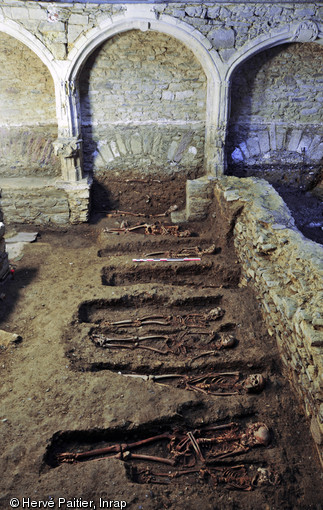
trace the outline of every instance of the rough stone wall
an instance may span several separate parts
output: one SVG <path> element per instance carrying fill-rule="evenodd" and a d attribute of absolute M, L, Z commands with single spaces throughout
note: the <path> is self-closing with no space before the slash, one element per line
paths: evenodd
<path fill-rule="evenodd" d="M 311 422 L 311 430 L 323 464 L 323 318 L 322 311 L 323 289 L 322 283 L 323 267 L 323 252 L 321 246 L 304 238 L 294 225 L 294 221 L 287 207 L 281 198 L 267 182 L 261 179 L 251 178 L 241 179 L 234 177 L 226 177 L 215 182 L 215 195 L 217 206 L 217 214 L 221 214 L 228 221 L 228 232 L 234 234 L 234 245 L 243 267 L 244 275 L 241 285 L 253 284 L 270 333 L 275 336 L 288 374 L 303 403 L 307 415 Z"/>
<path fill-rule="evenodd" d="M 49 72 L 39 58 L 27 47 L 8 35 L 0 33 L 0 112 L 0 177 L 38 175 L 58 175 L 60 171 L 60 165 L 58 159 L 53 153 L 52 141 L 57 138 L 57 130 L 54 85 Z"/>
<path fill-rule="evenodd" d="M 322 168 L 323 148 L 322 110 L 323 98 L 323 48 L 313 43 L 301 44 L 299 43 L 279 46 L 263 52 L 244 63 L 234 76 L 231 97 L 231 114 L 228 137 L 229 171 L 235 175 L 263 175 L 271 182 L 306 188 L 316 182 Z"/>
<path fill-rule="evenodd" d="M 102 45 L 88 60 L 80 78 L 82 131 L 85 168 L 97 172 L 107 170 L 130 172 L 138 170 L 142 173 L 157 172 L 169 173 L 183 170 L 187 172 L 203 167 L 205 122 L 206 77 L 199 63 L 188 49 L 173 38 L 157 32 L 143 32 L 132 30 L 114 37 Z"/>
<path fill-rule="evenodd" d="M 323 12 L 323 7 L 321 3 L 298 2 L 267 2 L 263 1 L 253 2 L 189 2 L 157 2 L 148 2 L 159 15 L 168 14 L 187 23 L 197 29 L 207 37 L 218 51 L 222 59 L 226 61 L 233 55 L 236 50 L 252 39 L 284 24 L 296 21 L 312 20 L 322 24 Z M 106 3 L 84 2 L 62 3 L 56 2 L 52 5 L 48 2 L 30 2 L 3 0 L 0 10 L 0 14 L 16 20 L 28 29 L 31 29 L 44 44 L 51 48 L 57 58 L 65 58 L 67 52 L 71 50 L 79 36 L 109 17 L 124 12 L 126 2 Z M 50 16 L 55 22 L 47 23 Z"/>
<path fill-rule="evenodd" d="M 114 106 L 110 88 L 109 66 L 101 70 L 89 61 L 83 72 L 83 112 L 82 125 L 85 142 L 85 159 L 88 170 L 94 162 L 97 173 L 114 168 L 118 173 L 131 166 L 131 170 L 144 167 L 151 169 L 158 164 L 163 172 L 184 171 L 190 178 L 198 176 L 203 162 L 202 148 L 204 144 L 205 171 L 219 175 L 223 172 L 227 95 L 230 73 L 238 59 L 280 41 L 322 41 L 323 25 L 323 7 L 321 2 L 257 1 L 177 2 L 143 1 L 144 7 L 132 0 L 129 4 L 120 1 L 65 1 L 2 0 L 0 4 L 0 28 L 28 43 L 48 64 L 55 79 L 58 132 L 68 145 L 81 145 L 77 114 L 78 94 L 78 66 L 98 40 L 103 42 L 102 34 L 115 34 L 117 30 L 136 27 L 146 32 L 139 37 L 156 38 L 158 45 L 145 46 L 142 54 L 143 62 L 136 62 L 134 54 L 128 61 L 129 94 L 118 93 L 114 99 L 119 107 L 117 120 L 107 122 L 102 114 L 99 95 L 103 92 L 108 105 Z M 44 85 L 43 65 L 31 52 L 15 39 L 11 49 L 4 44 L 0 47 L 4 65 L 8 56 L 12 67 L 17 64 L 27 85 L 20 95 L 30 104 L 35 91 L 44 90 L 45 94 L 38 95 L 29 111 L 31 128 L 26 119 L 16 124 L 9 118 L 10 132 L 6 132 L 7 125 L 1 125 L 3 165 L 0 174 L 15 178 L 22 175 L 41 177 L 58 175 L 58 160 L 52 155 L 51 146 L 56 118 L 48 113 L 54 106 L 54 94 L 50 79 Z M 276 123 L 252 135 L 252 143 L 249 149 L 247 140 L 238 139 L 241 157 L 254 160 L 262 166 L 262 176 L 272 172 L 267 164 L 269 144 L 269 158 L 277 162 L 275 151 L 285 148 L 293 161 L 286 170 L 306 185 L 312 171 L 315 179 L 322 151 L 321 131 L 313 132 L 313 127 L 320 119 L 311 122 L 310 131 L 301 124 L 301 119 L 296 119 L 285 132 L 285 141 L 280 148 L 281 136 Z M 154 75 L 157 63 L 163 65 L 163 73 L 168 74 L 170 67 L 166 68 L 167 51 L 163 54 L 157 52 L 164 36 L 150 31 L 157 26 L 178 38 L 174 44 L 173 56 L 177 46 L 188 56 L 181 67 L 182 79 L 192 62 L 197 73 L 196 61 L 178 40 L 186 41 L 193 49 L 208 76 L 208 99 L 206 119 L 200 117 L 195 105 L 201 102 L 202 86 L 190 76 L 185 88 L 175 91 L 173 100 L 172 89 L 157 87 L 152 93 L 134 88 L 139 81 L 142 87 L 150 69 Z M 82 178 L 81 151 L 71 148 L 70 155 L 60 154 L 62 180 L 78 182 Z M 112 47 L 115 43 L 121 52 L 138 49 L 139 42 L 125 49 L 130 32 L 104 43 L 105 61 L 113 66 L 117 75 L 118 65 Z M 161 121 L 160 107 L 155 100 L 158 94 L 168 124 L 148 124 L 152 119 L 137 120 L 134 114 L 143 117 L 148 108 L 137 108 L 142 100 Z M 35 125 L 33 116 L 45 97 L 50 97 L 46 116 Z M 304 64 L 317 85 L 320 79 L 313 65 Z M 4 100 L 12 101 L 15 92 L 5 92 Z M 300 162 L 309 169 L 304 179 Z M 90 77 L 88 94 L 86 90 L 86 72 Z M 318 62 L 315 49 L 309 57 Z M 271 114 L 272 104 L 268 104 L 267 121 Z M 318 85 L 315 89 L 317 103 L 320 98 Z M 130 111 L 132 116 L 127 126 L 125 118 Z M 304 110 L 314 110 L 316 105 L 304 106 Z M 203 125 L 206 120 L 206 139 L 204 143 Z M 84 198 L 79 215 L 84 217 Z M 172 82 L 176 77 L 170 73 L 169 88 Z M 308 154 L 302 152 L 303 145 L 308 148 Z M 109 80 L 104 80 L 102 73 L 107 73 Z M 152 54 L 153 47 L 155 60 L 149 60 Z M 71 216 L 77 218 L 78 214 L 75 210 Z M 31 86 L 29 76 L 35 77 Z M 69 206 L 79 201 L 72 199 Z M 17 102 L 20 111 L 25 108 Z M 97 115 L 97 124 L 91 120 Z M 283 63 L 280 70 L 284 78 Z M 193 94 L 192 99 L 183 93 Z"/>
<path fill-rule="evenodd" d="M 6 183 L 1 182 L 0 197 L 0 207 L 5 211 L 4 218 L 6 224 L 15 223 L 29 223 L 37 225 L 62 225 L 69 222 L 69 207 L 68 198 L 65 192 L 57 189 L 52 185 L 47 184 L 40 180 L 36 180 L 30 185 L 27 184 L 23 187 L 6 186 Z"/>

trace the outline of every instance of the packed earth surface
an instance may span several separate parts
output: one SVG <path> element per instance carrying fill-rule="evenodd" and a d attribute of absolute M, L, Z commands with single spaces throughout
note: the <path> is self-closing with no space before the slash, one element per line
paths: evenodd
<path fill-rule="evenodd" d="M 184 184 L 175 179 L 166 182 L 130 179 L 121 183 L 116 179 L 107 193 L 102 182 L 95 185 L 92 222 L 57 230 L 39 228 L 36 242 L 24 245 L 23 253 L 10 260 L 15 273 L 0 288 L 0 329 L 20 336 L 0 350 L 1 394 L 0 508 L 9 510 L 11 498 L 47 503 L 53 501 L 56 508 L 129 508 L 135 510 L 183 509 L 320 509 L 323 499 L 319 461 L 304 413 L 291 387 L 274 339 L 268 335 L 252 288 L 240 286 L 240 267 L 229 237 L 212 209 L 206 221 L 175 226 L 171 224 L 170 211 L 184 206 Z M 35 227 L 11 225 L 7 237 L 18 231 L 35 231 Z"/>

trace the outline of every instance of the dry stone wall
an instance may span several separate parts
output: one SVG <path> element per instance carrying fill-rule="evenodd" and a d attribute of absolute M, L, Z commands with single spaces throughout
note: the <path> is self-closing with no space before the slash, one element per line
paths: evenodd
<path fill-rule="evenodd" d="M 303 44 L 298 43 L 272 48 L 248 60 L 235 74 L 231 90 L 231 114 L 227 144 L 229 171 L 237 175 L 261 175 L 271 182 L 308 189 L 315 184 L 322 170 L 323 144 L 322 111 L 323 97 L 323 48 L 313 43 Z"/>
<path fill-rule="evenodd" d="M 322 311 L 323 289 L 322 283 L 323 269 L 323 251 L 321 246 L 304 238 L 294 225 L 294 221 L 286 205 L 281 198 L 266 181 L 252 177 L 244 179 L 233 177 L 227 177 L 216 181 L 214 188 L 218 214 L 227 220 L 229 233 L 233 232 L 235 249 L 240 259 L 244 273 L 241 285 L 254 285 L 270 334 L 275 336 L 289 377 L 300 397 L 310 422 L 311 431 L 323 464 L 323 318 Z"/>
<path fill-rule="evenodd" d="M 0 32 L 0 103 L 1 107 L 0 122 L 0 177 L 36 175 L 40 176 L 60 174 L 60 166 L 58 158 L 54 155 L 52 143 L 57 137 L 57 128 L 54 85 L 49 72 L 39 58 L 27 47 L 9 35 Z"/>
<path fill-rule="evenodd" d="M 13 223 L 29 223 L 37 225 L 47 224 L 48 225 L 63 225 L 69 222 L 69 203 L 66 193 L 55 188 L 54 183 L 49 181 L 47 183 L 40 179 L 24 180 L 21 186 L 14 187 L 7 179 L 3 179 L 0 183 L 0 206 L 4 212 L 4 219 L 6 224 Z"/>
<path fill-rule="evenodd" d="M 80 78 L 82 132 L 85 170 L 97 172 L 112 171 L 133 172 L 137 170 L 141 173 L 156 172 L 168 173 L 176 171 L 188 172 L 203 167 L 206 99 L 206 78 L 200 65 L 192 53 L 175 39 L 161 33 L 132 30 L 114 37 L 101 46 L 88 60 Z"/>

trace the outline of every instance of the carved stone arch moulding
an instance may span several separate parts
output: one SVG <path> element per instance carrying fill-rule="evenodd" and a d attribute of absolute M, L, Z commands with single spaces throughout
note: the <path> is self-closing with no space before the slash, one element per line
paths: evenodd
<path fill-rule="evenodd" d="M 196 29 L 184 22 L 167 15 L 158 16 L 151 10 L 150 6 L 139 5 L 136 10 L 131 9 L 123 15 L 115 16 L 104 21 L 99 26 L 92 29 L 84 35 L 80 37 L 68 57 L 69 63 L 65 80 L 76 80 L 84 64 L 92 52 L 101 44 L 110 38 L 120 33 L 135 29 L 143 31 L 154 31 L 164 33 L 171 36 L 180 41 L 192 51 L 201 65 L 208 79 L 218 83 L 221 79 L 221 73 L 223 64 L 217 52 L 212 46 L 211 42 L 200 32 Z"/>
<path fill-rule="evenodd" d="M 226 80 L 230 81 L 233 73 L 237 67 L 241 65 L 245 61 L 254 55 L 272 47 L 283 44 L 297 42 L 304 43 L 309 42 L 322 41 L 320 32 L 317 24 L 309 19 L 301 22 L 296 22 L 289 24 L 283 25 L 274 29 L 267 34 L 264 34 L 248 42 L 235 53 L 228 62 L 228 65 L 226 75 Z"/>
<path fill-rule="evenodd" d="M 56 66 L 53 55 L 45 45 L 31 33 L 18 23 L 14 21 L 2 17 L 0 20 L 0 32 L 3 32 L 19 41 L 29 48 L 33 53 L 37 55 L 40 60 L 44 63 L 51 75 L 55 84 L 57 83 L 58 79 L 57 67 Z"/>
<path fill-rule="evenodd" d="M 297 42 L 313 42 L 317 39 L 319 34 L 319 30 L 317 25 L 315 22 L 308 20 L 302 22 L 295 28 L 294 32 L 294 36 L 292 37 L 292 41 Z"/>

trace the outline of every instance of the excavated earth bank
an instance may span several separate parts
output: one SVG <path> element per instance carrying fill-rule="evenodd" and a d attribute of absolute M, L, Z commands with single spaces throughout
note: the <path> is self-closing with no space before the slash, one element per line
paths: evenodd
<path fill-rule="evenodd" d="M 105 229 L 118 228 L 125 219 L 131 227 L 139 222 L 157 221 L 153 218 L 112 215 L 93 224 L 72 227 L 65 231 L 41 231 L 37 242 L 25 246 L 23 258 L 16 262 L 15 278 L 1 288 L 0 328 L 20 334 L 23 342 L 0 349 L 0 367 L 2 379 L 0 420 L 2 444 L 1 453 L 0 507 L 7 510 L 12 497 L 57 503 L 61 497 L 72 502 L 70 508 L 90 500 L 99 508 L 102 499 L 117 507 L 122 500 L 132 509 L 276 509 L 320 509 L 323 498 L 319 463 L 304 414 L 284 372 L 274 340 L 267 333 L 252 289 L 239 286 L 240 270 L 233 248 L 223 241 L 220 224 L 215 225 L 211 214 L 206 222 L 184 226 L 194 234 L 190 237 L 146 236 L 141 233 L 106 233 Z M 135 262 L 131 260 L 154 252 L 156 258 L 192 253 L 193 247 L 201 262 Z M 244 380 L 252 374 L 262 374 L 266 386 L 250 393 Z M 111 454 L 89 454 L 64 463 L 75 454 L 116 445 Z M 150 207 L 149 214 L 164 212 L 170 204 L 163 203 Z M 128 445 L 156 435 L 163 437 L 134 448 Z M 163 464 L 142 456 L 167 458 Z M 136 204 L 128 201 L 127 210 L 136 211 Z M 167 217 L 159 220 L 169 225 L 171 220 Z"/>

